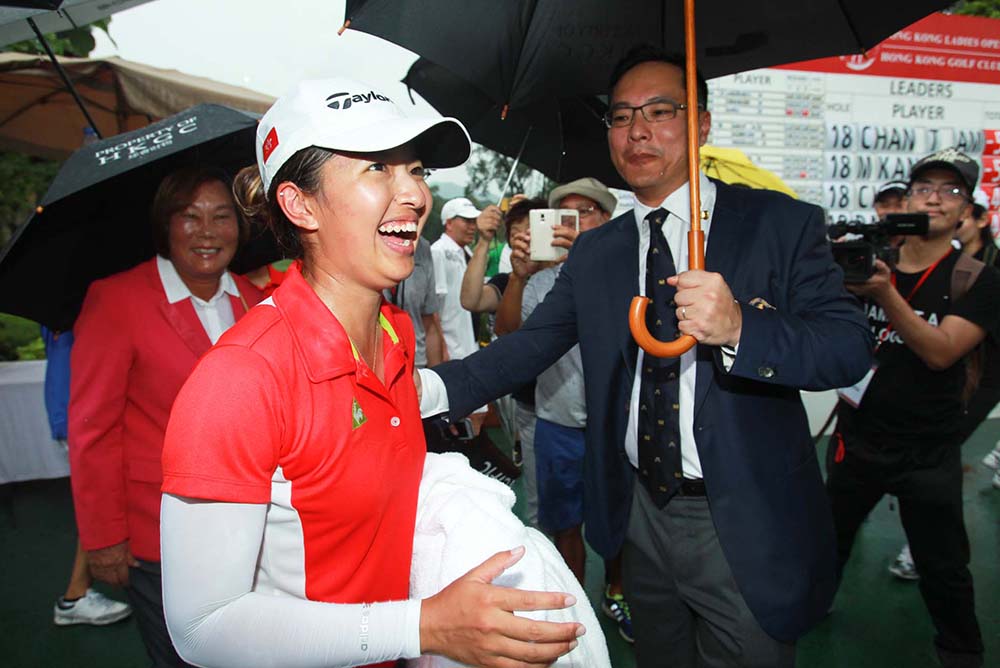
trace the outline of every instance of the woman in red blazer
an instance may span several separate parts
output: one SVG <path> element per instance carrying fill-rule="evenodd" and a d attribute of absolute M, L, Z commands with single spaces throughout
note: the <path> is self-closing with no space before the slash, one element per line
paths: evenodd
<path fill-rule="evenodd" d="M 197 362 L 225 330 L 263 297 L 248 280 L 225 271 L 244 233 L 224 174 L 210 168 L 185 168 L 168 175 L 160 185 L 150 213 L 158 256 L 133 268 L 91 284 L 74 328 L 69 413 L 69 449 L 72 486 L 80 539 L 94 578 L 125 587 L 154 665 L 184 665 L 172 650 L 163 620 L 159 580 L 159 513 L 163 438 L 173 400 Z"/>

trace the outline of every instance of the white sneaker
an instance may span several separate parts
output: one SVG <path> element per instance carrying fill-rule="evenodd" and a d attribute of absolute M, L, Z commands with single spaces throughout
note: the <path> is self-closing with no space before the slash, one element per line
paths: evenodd
<path fill-rule="evenodd" d="M 998 443 L 996 447 L 983 458 L 982 463 L 989 468 L 995 470 L 1000 470 L 1000 443 Z"/>
<path fill-rule="evenodd" d="M 61 596 L 54 605 L 54 623 L 61 626 L 78 624 L 105 625 L 119 621 L 131 615 L 132 611 L 128 604 L 111 599 L 92 589 L 88 589 L 85 596 L 72 602 L 66 602 Z"/>
<path fill-rule="evenodd" d="M 889 566 L 889 572 L 898 578 L 903 580 L 912 581 L 919 580 L 919 575 L 915 567 L 910 550 L 909 545 L 905 544 L 893 564 Z"/>

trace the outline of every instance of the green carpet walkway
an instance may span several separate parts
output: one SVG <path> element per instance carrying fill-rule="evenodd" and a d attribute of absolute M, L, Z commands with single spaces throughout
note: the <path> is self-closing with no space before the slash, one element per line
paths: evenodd
<path fill-rule="evenodd" d="M 52 622 L 52 604 L 65 587 L 75 547 L 75 533 L 68 479 L 0 485 L 0 668 L 84 667 L 139 668 L 149 665 L 132 619 L 107 627 L 55 627 Z M 799 643 L 798 668 L 935 668 L 937 664 L 931 643 L 932 628 L 915 584 L 896 580 L 885 570 L 904 540 L 897 513 L 884 500 L 862 529 L 831 616 Z M 972 545 L 972 571 L 975 579 L 978 613 L 986 647 L 986 667 L 1000 667 L 1000 491 L 990 487 L 990 473 L 979 461 L 1000 437 L 1000 419 L 986 423 L 965 447 L 965 514 Z M 615 668 L 633 668 L 634 662 L 630 648 L 618 635 L 613 625 L 600 614 Z M 601 562 L 592 553 L 588 561 L 588 594 L 598 602 L 603 575 Z M 121 599 L 121 592 L 102 588 L 109 595 Z"/>

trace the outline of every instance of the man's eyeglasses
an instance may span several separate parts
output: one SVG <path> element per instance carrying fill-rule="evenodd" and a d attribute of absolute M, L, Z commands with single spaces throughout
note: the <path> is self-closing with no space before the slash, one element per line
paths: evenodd
<path fill-rule="evenodd" d="M 592 206 L 586 207 L 573 208 L 571 209 L 577 211 L 580 217 L 583 217 L 592 213 L 598 208 L 594 205 L 590 205 Z"/>
<path fill-rule="evenodd" d="M 958 186 L 943 184 L 944 185 L 935 186 L 928 184 L 919 184 L 911 187 L 909 191 L 910 196 L 920 199 L 927 199 L 935 192 L 942 201 L 971 201 L 971 198 Z"/>
<path fill-rule="evenodd" d="M 608 128 L 619 128 L 631 126 L 635 111 L 639 110 L 646 121 L 650 123 L 656 123 L 668 121 L 676 117 L 678 111 L 686 109 L 688 105 L 666 100 L 655 100 L 639 106 L 622 106 L 614 108 L 605 113 L 604 118 L 605 123 Z"/>

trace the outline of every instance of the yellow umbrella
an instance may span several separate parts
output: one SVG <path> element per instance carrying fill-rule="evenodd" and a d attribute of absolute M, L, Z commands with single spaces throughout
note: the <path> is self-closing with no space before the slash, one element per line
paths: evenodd
<path fill-rule="evenodd" d="M 700 161 L 701 169 L 706 175 L 731 184 L 744 184 L 753 188 L 776 190 L 797 198 L 796 193 L 790 188 L 775 174 L 755 164 L 739 149 L 718 147 L 709 145 L 703 145 L 700 152 Z"/>

